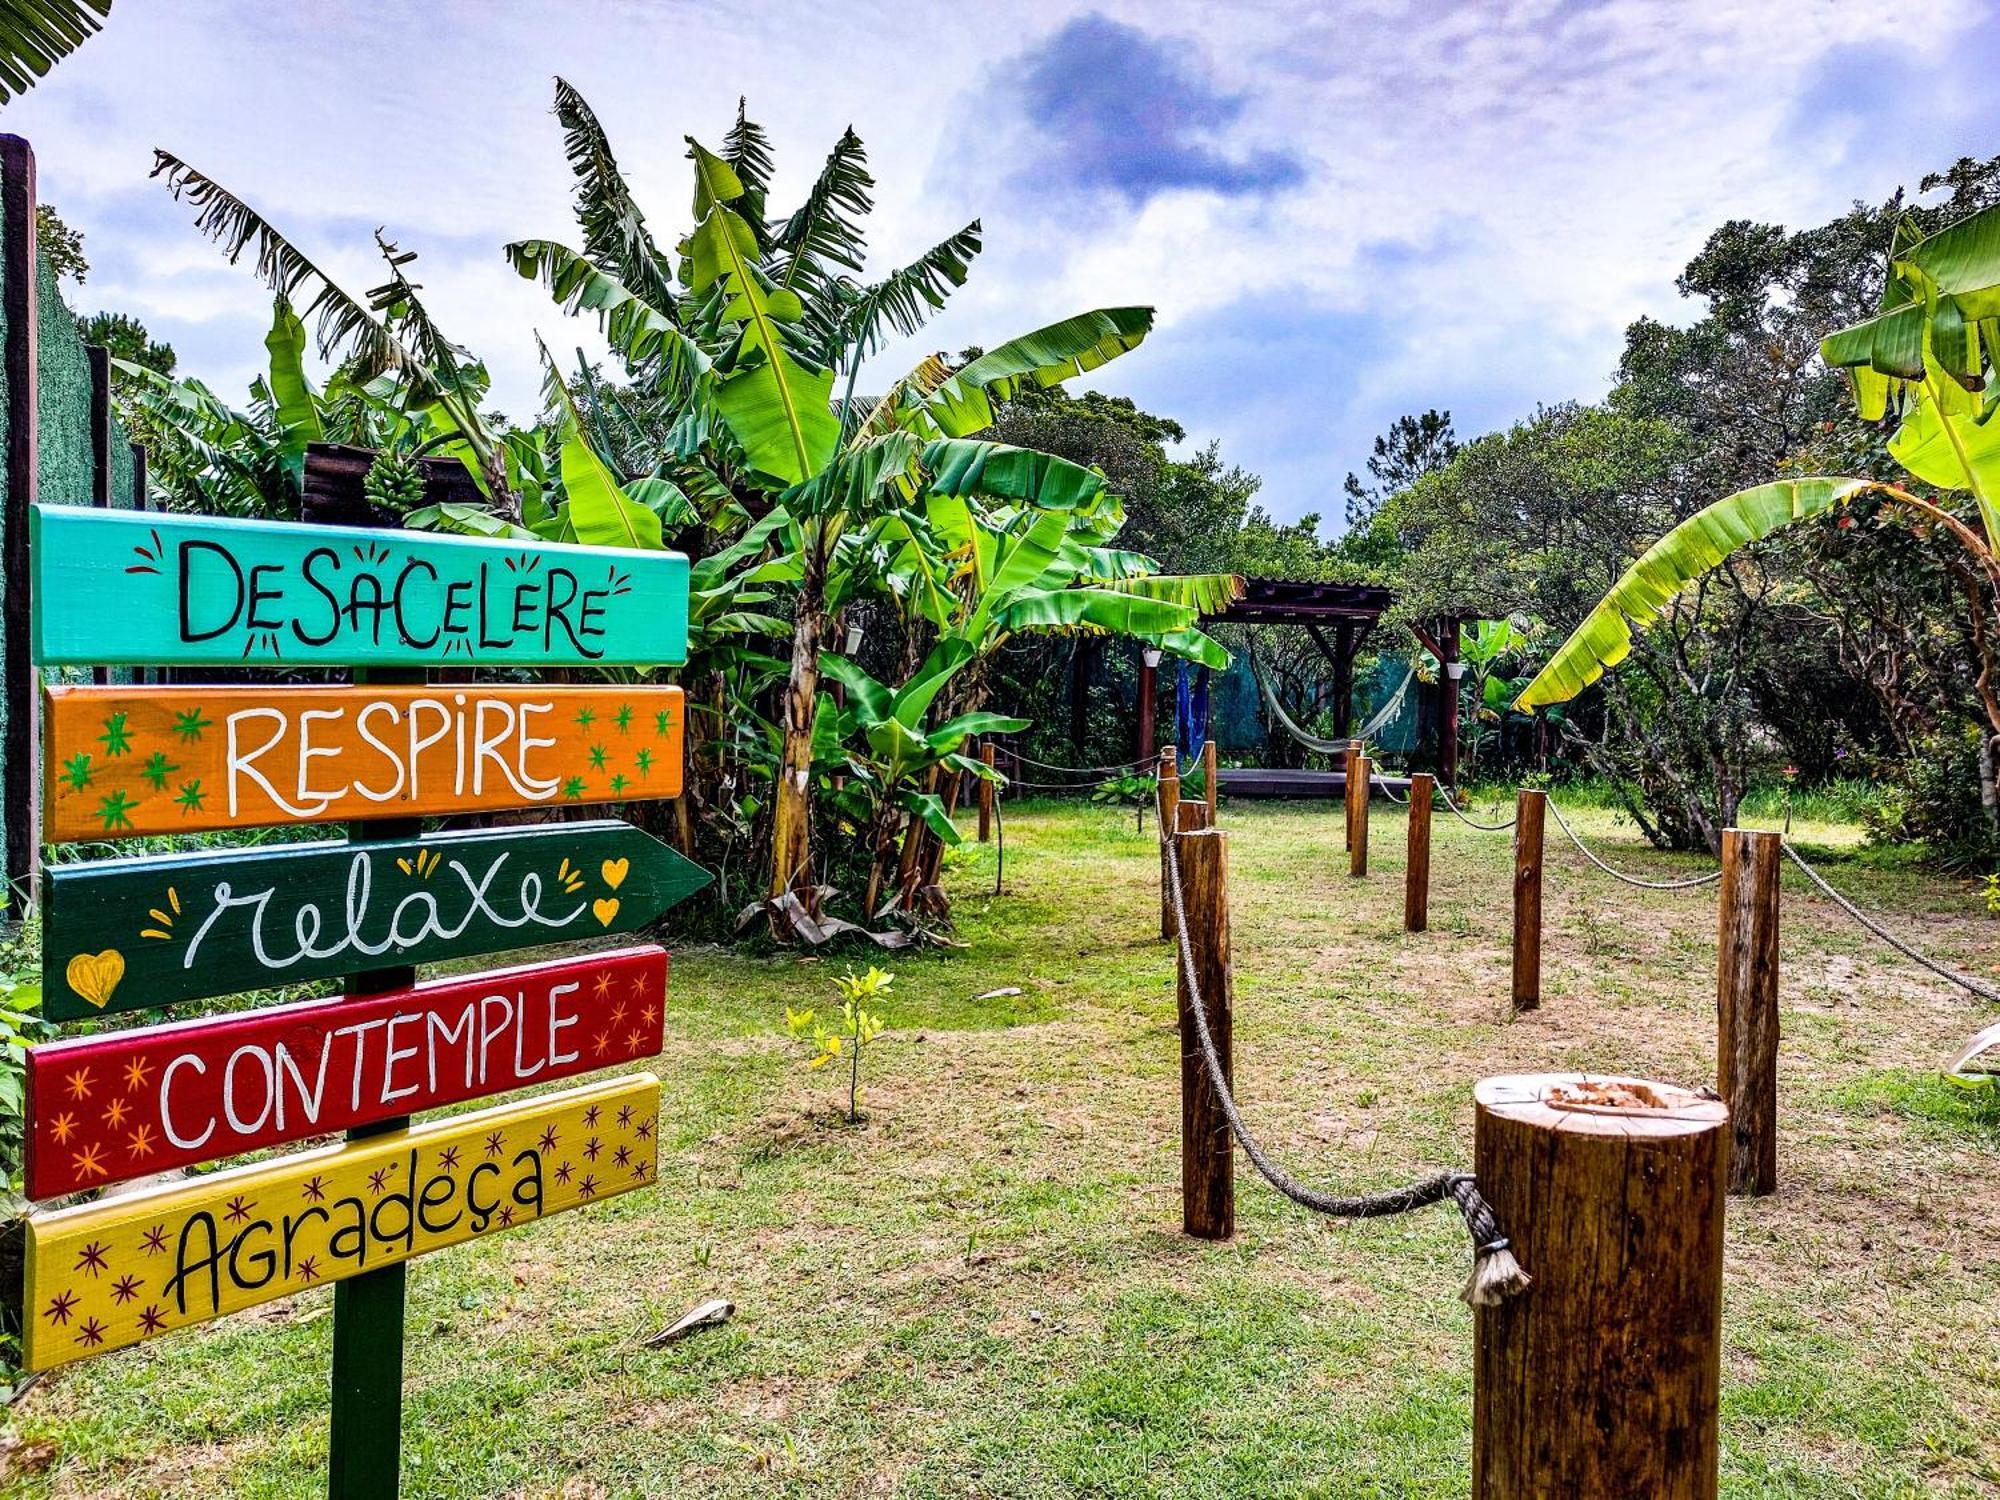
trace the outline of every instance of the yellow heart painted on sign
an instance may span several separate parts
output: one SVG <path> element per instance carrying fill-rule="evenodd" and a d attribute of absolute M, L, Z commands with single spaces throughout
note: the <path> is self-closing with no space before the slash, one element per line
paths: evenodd
<path fill-rule="evenodd" d="M 126 965 L 122 953 L 115 949 L 107 949 L 97 954 L 78 954 L 69 961 L 66 970 L 66 978 L 71 988 L 94 1006 L 101 1008 L 107 1004 L 124 976 Z"/>
<path fill-rule="evenodd" d="M 602 863 L 601 870 L 602 877 L 609 888 L 615 890 L 621 886 L 629 872 L 630 861 L 626 857 L 615 860 L 606 860 Z"/>
<path fill-rule="evenodd" d="M 620 908 L 620 901 L 615 898 L 596 899 L 592 907 L 593 912 L 602 925 L 608 928 L 616 917 Z"/>

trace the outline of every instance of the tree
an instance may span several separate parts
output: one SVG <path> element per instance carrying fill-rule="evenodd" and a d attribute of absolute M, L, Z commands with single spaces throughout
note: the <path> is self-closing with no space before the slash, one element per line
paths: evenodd
<path fill-rule="evenodd" d="M 41 203 L 36 208 L 37 243 L 40 254 L 57 279 L 68 278 L 80 286 L 85 282 L 89 268 L 82 232 L 67 224 L 53 205 Z"/>
<path fill-rule="evenodd" d="M 1348 528 L 1365 530 L 1388 497 L 1407 488 L 1419 479 L 1448 465 L 1460 449 L 1449 412 L 1428 409 L 1423 414 L 1398 416 L 1387 433 L 1377 436 L 1366 464 L 1372 482 L 1365 482 L 1351 471 L 1344 482 Z"/>
<path fill-rule="evenodd" d="M 1848 372 L 1861 417 L 1897 421 L 1887 452 L 1927 493 L 1877 478 L 1816 476 L 1754 485 L 1713 503 L 1677 525 L 1630 566 L 1519 698 L 1521 707 L 1564 701 L 1620 663 L 1633 648 L 1633 625 L 1645 625 L 1719 570 L 1733 570 L 1744 550 L 1783 527 L 1838 511 L 1863 498 L 1887 503 L 1890 513 L 1943 535 L 1963 552 L 1967 600 L 1982 663 L 1979 684 L 1989 726 L 1981 762 L 1981 781 L 1992 786 L 2000 743 L 2000 707 L 1992 649 L 1995 598 L 2000 598 L 2000 437 L 2000 387 L 1994 384 L 1989 340 L 2000 330 L 2000 207 L 1989 206 L 1928 233 L 1907 216 L 1895 225 L 1878 312 L 1824 337 L 1818 347 L 1828 366 Z M 1991 179 L 1994 167 L 1961 163 L 1960 191 Z M 1975 519 L 1969 522 L 1951 509 L 1953 495 L 1969 498 Z"/>
<path fill-rule="evenodd" d="M 172 346 L 153 339 L 141 320 L 126 314 L 101 311 L 88 317 L 76 315 L 77 334 L 84 344 L 105 347 L 114 360 L 142 367 L 164 376 L 172 376 L 177 362 Z M 114 367 L 114 379 L 130 379 Z"/>

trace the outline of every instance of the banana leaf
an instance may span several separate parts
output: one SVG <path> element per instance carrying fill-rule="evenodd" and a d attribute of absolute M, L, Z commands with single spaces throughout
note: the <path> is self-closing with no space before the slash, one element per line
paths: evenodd
<path fill-rule="evenodd" d="M 269 358 L 269 388 L 280 437 L 280 449 L 287 471 L 302 485 L 307 444 L 325 438 L 318 409 L 304 372 L 303 359 L 307 337 L 304 324 L 283 297 L 274 298 L 272 325 L 264 340 Z"/>
<path fill-rule="evenodd" d="M 1153 325 L 1154 311 L 1151 307 L 1128 307 L 1097 310 L 1074 316 L 1004 343 L 966 365 L 921 403 L 923 411 L 946 437 L 966 437 L 993 424 L 990 396 L 1005 399 L 1025 380 L 1044 388 L 1095 369 L 1141 343 Z"/>
<path fill-rule="evenodd" d="M 1630 654 L 1633 623 L 1647 624 L 1690 583 L 1715 567 L 1740 548 L 1792 522 L 1828 512 L 1871 483 L 1861 479 L 1818 477 L 1759 485 L 1718 500 L 1679 525 L 1650 547 L 1621 577 L 1513 703 L 1517 712 L 1569 701 Z"/>

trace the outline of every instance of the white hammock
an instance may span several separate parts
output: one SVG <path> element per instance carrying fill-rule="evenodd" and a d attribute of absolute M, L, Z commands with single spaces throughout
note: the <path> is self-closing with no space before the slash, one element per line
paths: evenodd
<path fill-rule="evenodd" d="M 1283 728 L 1296 740 L 1307 748 L 1321 754 L 1337 755 L 1345 753 L 1349 740 L 1330 740 L 1311 735 L 1297 725 L 1280 704 L 1260 668 L 1254 655 L 1250 653 L 1250 665 L 1268 706 Z M 1369 740 L 1384 726 L 1400 714 L 1416 671 L 1412 664 L 1398 686 L 1377 712 L 1350 738 Z"/>

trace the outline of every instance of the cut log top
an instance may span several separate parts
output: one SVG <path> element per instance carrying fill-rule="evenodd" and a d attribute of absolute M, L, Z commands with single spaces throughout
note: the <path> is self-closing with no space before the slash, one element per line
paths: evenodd
<path fill-rule="evenodd" d="M 1475 1105 L 1499 1117 L 1528 1126 L 1576 1134 L 1660 1138 L 1700 1133 L 1727 1121 L 1727 1107 L 1720 1101 L 1674 1085 L 1615 1075 L 1575 1073 L 1547 1073 L 1486 1078 L 1475 1084 Z M 1651 1101 L 1637 1106 L 1627 1102 L 1607 1102 L 1612 1099 Z"/>

